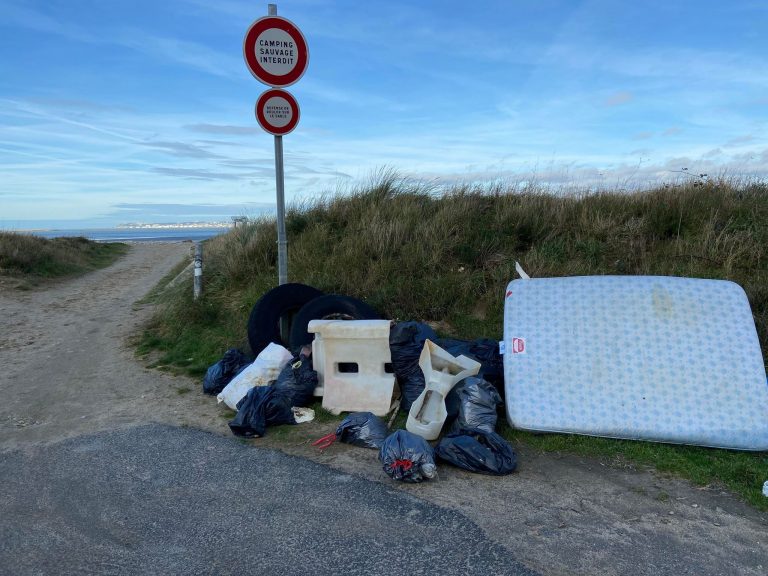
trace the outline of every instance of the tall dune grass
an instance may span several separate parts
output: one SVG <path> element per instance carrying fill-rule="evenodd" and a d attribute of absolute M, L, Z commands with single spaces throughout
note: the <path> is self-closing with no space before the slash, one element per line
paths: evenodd
<path fill-rule="evenodd" d="M 344 294 L 363 299 L 388 318 L 437 321 L 447 336 L 500 338 L 505 284 L 515 277 L 514 262 L 520 261 L 529 274 L 540 277 L 601 274 L 668 275 L 735 280 L 745 288 L 751 303 L 765 353 L 768 332 L 768 185 L 759 183 L 725 181 L 694 182 L 633 193 L 606 192 L 556 195 L 531 186 L 510 190 L 498 185 L 458 186 L 441 193 L 386 172 L 375 181 L 344 196 L 328 196 L 288 207 L 287 224 L 290 281 L 307 283 L 330 293 Z M 207 342 L 196 371 L 230 345 L 245 345 L 247 313 L 260 295 L 276 284 L 277 251 L 275 219 L 261 218 L 205 243 L 205 296 L 202 302 L 192 303 L 190 286 L 184 285 L 170 298 L 154 324 L 155 337 L 169 351 L 188 334 Z M 184 358 L 191 356 L 189 345 L 184 345 Z"/>
<path fill-rule="evenodd" d="M 128 246 L 120 243 L 98 243 L 82 237 L 64 237 L 47 239 L 29 234 L 9 232 L 0 232 L 0 275 L 29 279 L 55 278 L 80 274 L 109 264 L 128 250 Z"/>

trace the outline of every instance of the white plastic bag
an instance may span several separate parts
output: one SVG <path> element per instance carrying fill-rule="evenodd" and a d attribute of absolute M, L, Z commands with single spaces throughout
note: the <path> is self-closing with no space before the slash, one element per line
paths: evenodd
<path fill-rule="evenodd" d="M 252 387 L 268 385 L 270 381 L 276 380 L 280 372 L 287 362 L 292 359 L 292 355 L 286 348 L 274 343 L 270 343 L 257 357 L 255 361 L 234 378 L 230 382 L 217 397 L 218 402 L 224 402 L 233 410 L 237 410 L 237 404 L 248 392 Z"/>

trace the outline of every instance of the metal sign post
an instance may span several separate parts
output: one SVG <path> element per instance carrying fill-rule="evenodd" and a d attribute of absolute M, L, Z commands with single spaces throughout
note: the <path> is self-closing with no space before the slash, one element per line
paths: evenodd
<path fill-rule="evenodd" d="M 278 242 L 278 284 L 282 285 L 288 282 L 287 257 L 287 241 L 285 221 L 284 179 L 283 144 L 281 135 L 274 135 L 276 183 L 277 222 Z"/>
<path fill-rule="evenodd" d="M 300 79 L 308 65 L 309 53 L 304 36 L 292 22 L 277 16 L 277 4 L 268 4 L 268 15 L 255 21 L 247 31 L 243 46 L 243 53 L 246 64 L 256 79 L 274 88 L 289 86 Z M 296 126 L 299 116 L 299 109 L 295 99 L 287 92 L 280 90 L 268 90 L 259 99 L 256 106 L 256 117 L 262 127 L 268 132 L 274 135 L 278 247 L 278 281 L 280 285 L 288 283 L 287 240 L 285 221 L 283 143 L 281 138 Z"/>
<path fill-rule="evenodd" d="M 287 238 L 285 220 L 284 177 L 284 168 L 282 135 L 274 135 L 276 185 L 278 251 L 278 284 L 281 285 L 288 283 Z M 277 4 L 268 4 L 268 16 L 277 16 Z"/>
<path fill-rule="evenodd" d="M 291 94 L 283 90 L 277 89 L 271 89 L 266 91 L 258 98 L 255 110 L 256 117 L 259 123 L 264 130 L 274 135 L 276 186 L 278 245 L 278 280 L 280 285 L 287 283 L 287 239 L 285 226 L 283 149 L 282 136 L 293 130 L 297 124 L 300 116 L 299 106 Z"/>

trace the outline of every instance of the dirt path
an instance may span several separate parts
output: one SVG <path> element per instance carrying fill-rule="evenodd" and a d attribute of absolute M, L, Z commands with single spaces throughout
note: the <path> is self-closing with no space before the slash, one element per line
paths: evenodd
<path fill-rule="evenodd" d="M 150 311 L 135 305 L 177 262 L 189 255 L 190 243 L 138 243 L 133 245 L 131 251 L 114 265 L 79 278 L 32 291 L 0 291 L 0 310 L 2 314 L 2 331 L 0 335 L 0 390 L 3 400 L 0 404 L 0 449 L 18 447 L 99 430 L 121 427 L 145 421 L 179 422 L 178 390 L 188 386 L 190 380 L 144 369 L 125 342 Z"/>
<path fill-rule="evenodd" d="M 484 477 L 441 466 L 439 480 L 415 486 L 397 486 L 411 494 L 465 514 L 492 538 L 534 569 L 546 574 L 765 574 L 768 569 L 768 518 L 717 488 L 699 489 L 648 470 L 621 469 L 590 460 L 541 453 L 521 448 L 519 473 L 503 478 Z M 0 335 L 0 450 L 33 448 L 69 436 L 151 422 L 191 426 L 229 436 L 225 412 L 199 391 L 199 382 L 143 368 L 125 341 L 148 316 L 149 309 L 134 306 L 179 260 L 189 255 L 189 244 L 135 244 L 129 254 L 110 268 L 42 290 L 19 292 L 0 289 L 2 328 Z M 389 482 L 378 466 L 375 452 L 337 444 L 321 454 L 308 443 L 332 429 L 331 425 L 315 424 L 285 428 L 252 443 L 258 446 L 275 447 L 378 482 Z"/>

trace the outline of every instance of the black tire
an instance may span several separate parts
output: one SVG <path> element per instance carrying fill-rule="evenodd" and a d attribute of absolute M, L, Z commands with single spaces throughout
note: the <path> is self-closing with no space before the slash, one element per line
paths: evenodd
<path fill-rule="evenodd" d="M 294 314 L 310 301 L 324 294 L 323 292 L 310 286 L 298 283 L 288 283 L 279 286 L 267 292 L 256 302 L 250 314 L 247 327 L 249 343 L 253 354 L 257 355 L 271 342 L 284 345 L 280 332 L 280 319 Z"/>
<path fill-rule="evenodd" d="M 295 350 L 299 347 L 312 342 L 314 336 L 307 330 L 309 321 L 317 319 L 343 319 L 347 320 L 380 319 L 381 315 L 363 301 L 351 297 L 336 295 L 324 295 L 312 300 L 302 307 L 294 317 L 289 340 L 291 350 Z"/>

